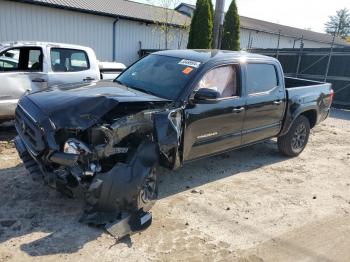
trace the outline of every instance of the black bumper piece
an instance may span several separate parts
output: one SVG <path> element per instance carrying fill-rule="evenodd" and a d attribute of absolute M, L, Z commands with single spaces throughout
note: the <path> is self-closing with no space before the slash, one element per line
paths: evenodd
<path fill-rule="evenodd" d="M 19 136 L 17 136 L 14 141 L 16 149 L 17 149 L 19 156 L 23 162 L 23 163 L 29 174 L 32 178 L 34 181 L 38 181 L 42 179 L 42 173 L 38 164 L 37 163 L 28 152 L 25 146 L 25 145 Z"/>

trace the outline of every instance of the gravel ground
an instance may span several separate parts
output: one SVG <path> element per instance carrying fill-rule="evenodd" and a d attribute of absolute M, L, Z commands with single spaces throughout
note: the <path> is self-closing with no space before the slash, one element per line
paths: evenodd
<path fill-rule="evenodd" d="M 78 222 L 82 204 L 80 200 L 67 199 L 55 191 L 39 183 L 32 182 L 26 173 L 11 142 L 15 132 L 10 128 L 1 128 L 0 136 L 0 261 L 202 261 L 350 261 L 350 111 L 333 111 L 332 116 L 313 130 L 306 150 L 297 158 L 292 159 L 280 156 L 277 150 L 276 142 L 272 141 L 191 163 L 179 170 L 171 172 L 161 172 L 160 199 L 153 208 L 153 224 L 146 230 L 118 242 L 101 229 L 87 226 Z"/>

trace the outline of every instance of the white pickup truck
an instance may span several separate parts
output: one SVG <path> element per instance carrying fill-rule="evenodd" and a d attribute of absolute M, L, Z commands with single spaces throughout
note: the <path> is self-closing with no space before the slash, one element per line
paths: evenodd
<path fill-rule="evenodd" d="M 105 79 L 110 80 L 115 78 L 125 69 L 125 65 L 120 63 L 108 62 L 99 62 L 96 58 L 94 51 L 90 48 L 77 45 L 41 42 L 8 42 L 4 43 L 0 43 L 0 121 L 13 119 L 15 110 L 19 98 L 28 93 L 44 90 L 51 86 L 72 83 Z"/>

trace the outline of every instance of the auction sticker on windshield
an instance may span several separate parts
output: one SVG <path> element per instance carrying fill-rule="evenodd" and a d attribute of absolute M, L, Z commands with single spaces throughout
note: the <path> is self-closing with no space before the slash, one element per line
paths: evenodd
<path fill-rule="evenodd" d="M 190 60 L 184 59 L 183 59 L 177 64 L 181 65 L 190 66 L 196 68 L 198 68 L 200 66 L 200 62 Z"/>

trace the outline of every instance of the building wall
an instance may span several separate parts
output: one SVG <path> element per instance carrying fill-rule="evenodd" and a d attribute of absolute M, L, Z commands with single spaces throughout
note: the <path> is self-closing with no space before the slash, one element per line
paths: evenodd
<path fill-rule="evenodd" d="M 23 40 L 32 41 L 43 41 L 67 43 L 87 46 L 92 47 L 95 51 L 98 59 L 102 61 L 112 61 L 113 54 L 112 43 L 114 18 L 99 16 L 91 14 L 87 14 L 71 11 L 13 2 L 0 0 L 0 41 L 19 41 Z M 155 25 L 147 25 L 143 23 L 120 19 L 116 25 L 116 60 L 128 65 L 137 60 L 141 41 L 142 48 L 153 49 L 161 49 L 165 48 L 165 41 L 164 33 L 160 32 Z M 169 35 L 169 41 L 168 48 L 185 48 L 187 44 L 187 36 L 178 29 L 171 29 Z"/>
<path fill-rule="evenodd" d="M 23 40 L 34 41 L 42 41 L 57 42 L 83 45 L 91 47 L 95 50 L 99 59 L 104 60 L 110 60 L 112 56 L 112 25 L 114 20 L 110 18 L 50 8 L 6 1 L 0 1 L 0 41 L 19 41 Z"/>
<path fill-rule="evenodd" d="M 120 20 L 116 26 L 116 38 L 117 36 L 116 54 L 117 60 L 127 64 L 131 63 L 138 59 L 138 51 L 140 48 L 145 49 L 165 49 L 165 34 L 155 25 L 138 22 L 131 21 L 127 20 Z M 186 48 L 188 35 L 184 31 L 175 28 L 171 29 L 168 35 L 168 49 L 177 49 Z"/>
<path fill-rule="evenodd" d="M 256 48 L 277 48 L 278 42 L 278 34 L 272 34 L 263 32 L 259 32 L 255 30 L 250 30 L 241 28 L 241 36 L 240 34 L 241 42 L 241 49 Z M 295 37 L 281 36 L 279 46 L 281 48 L 299 48 L 301 40 Z M 304 48 L 325 48 L 330 47 L 330 43 L 322 43 L 308 40 L 304 38 L 303 42 L 304 44 Z"/>

